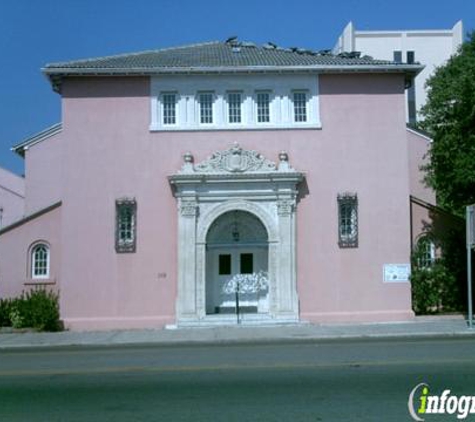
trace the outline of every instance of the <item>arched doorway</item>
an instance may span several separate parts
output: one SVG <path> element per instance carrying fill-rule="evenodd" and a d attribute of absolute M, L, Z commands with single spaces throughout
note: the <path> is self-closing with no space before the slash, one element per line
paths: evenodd
<path fill-rule="evenodd" d="M 207 315 L 214 314 L 228 314 L 236 312 L 235 292 L 237 283 L 240 285 L 239 304 L 240 313 L 255 313 L 264 314 L 269 312 L 269 287 L 267 282 L 269 238 L 266 228 L 258 217 L 249 212 L 238 210 L 233 210 L 220 215 L 211 225 L 206 237 L 206 296 L 205 303 Z"/>
<path fill-rule="evenodd" d="M 233 320 L 232 315 L 219 314 L 236 311 L 227 298 L 219 298 L 219 259 L 228 280 L 241 274 L 241 257 L 243 270 L 250 272 L 268 271 L 268 292 L 261 292 L 260 296 L 244 298 L 245 312 L 258 312 L 241 321 L 252 323 L 259 321 L 269 323 L 295 322 L 299 320 L 298 296 L 296 281 L 296 214 L 299 185 L 305 176 L 291 167 L 286 152 L 279 152 L 279 164 L 274 163 L 256 151 L 243 149 L 237 144 L 230 149 L 216 152 L 206 160 L 195 164 L 192 153 L 185 153 L 182 170 L 168 177 L 178 204 L 178 258 L 176 316 L 178 325 L 184 326 L 226 324 Z M 235 216 L 239 227 L 239 242 L 233 235 Z M 231 256 L 219 258 L 219 254 Z"/>

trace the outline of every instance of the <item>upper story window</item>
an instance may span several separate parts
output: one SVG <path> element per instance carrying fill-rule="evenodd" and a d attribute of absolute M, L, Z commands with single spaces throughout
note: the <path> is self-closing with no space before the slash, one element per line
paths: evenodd
<path fill-rule="evenodd" d="M 257 123 L 270 123 L 270 92 L 257 92 L 256 96 L 257 108 Z"/>
<path fill-rule="evenodd" d="M 199 104 L 200 124 L 213 124 L 213 93 L 199 93 Z"/>
<path fill-rule="evenodd" d="M 242 111 L 241 113 L 242 105 L 242 98 L 241 93 L 237 92 L 229 92 L 228 95 L 228 123 L 242 123 Z"/>
<path fill-rule="evenodd" d="M 319 74 L 266 74 L 232 75 L 224 74 L 220 75 L 158 75 L 151 78 L 151 119 L 150 130 L 155 131 L 225 130 L 315 128 L 321 128 L 319 108 Z"/>
<path fill-rule="evenodd" d="M 306 92 L 294 92 L 293 95 L 294 122 L 307 122 L 307 96 Z"/>
<path fill-rule="evenodd" d="M 42 279 L 49 278 L 50 270 L 50 253 L 49 246 L 44 243 L 39 243 L 33 247 L 31 251 L 31 277 L 34 279 Z"/>
<path fill-rule="evenodd" d="M 338 229 L 339 233 L 339 246 L 343 248 L 353 248 L 358 247 L 358 202 L 356 194 L 344 193 L 337 196 L 338 206 L 338 213 L 339 225 Z"/>
<path fill-rule="evenodd" d="M 393 51 L 393 61 L 399 63 L 403 62 L 402 61 L 402 51 L 398 50 L 394 50 L 396 51 Z"/>
<path fill-rule="evenodd" d="M 136 248 L 136 213 L 137 207 L 135 199 L 123 198 L 116 201 L 116 252 L 135 252 Z"/>
<path fill-rule="evenodd" d="M 162 114 L 163 122 L 162 120 L 163 125 L 175 125 L 177 122 L 177 95 L 174 93 L 163 93 L 162 96 L 162 107 L 163 111 Z"/>

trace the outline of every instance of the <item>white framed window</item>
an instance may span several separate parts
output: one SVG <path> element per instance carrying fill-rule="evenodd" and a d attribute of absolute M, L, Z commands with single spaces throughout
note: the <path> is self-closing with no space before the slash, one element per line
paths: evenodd
<path fill-rule="evenodd" d="M 348 193 L 339 194 L 337 198 L 338 206 L 338 218 L 339 246 L 342 248 L 354 248 L 358 247 L 358 202 L 356 194 Z"/>
<path fill-rule="evenodd" d="M 136 248 L 136 217 L 137 205 L 135 199 L 126 198 L 116 199 L 116 252 L 120 253 L 129 252 L 135 252 Z"/>
<path fill-rule="evenodd" d="M 436 259 L 436 250 L 434 242 L 427 236 L 421 236 L 417 242 L 416 250 L 417 256 L 417 263 L 419 267 L 424 268 L 430 268 L 434 263 Z"/>
<path fill-rule="evenodd" d="M 270 108 L 270 92 L 256 92 L 256 117 L 257 123 L 268 123 L 271 121 Z"/>
<path fill-rule="evenodd" d="M 307 93 L 304 91 L 294 91 L 293 94 L 293 110 L 294 122 L 300 123 L 307 122 L 308 118 L 307 103 Z"/>
<path fill-rule="evenodd" d="M 242 94 L 239 92 L 229 92 L 227 95 L 228 117 L 228 123 L 233 124 L 237 124 L 242 123 Z"/>
<path fill-rule="evenodd" d="M 225 130 L 310 128 L 321 129 L 319 98 L 319 76 L 315 74 L 301 75 L 267 75 L 220 75 L 220 77 L 205 75 L 160 75 L 151 77 L 151 108 L 150 131 Z"/>
<path fill-rule="evenodd" d="M 161 97 L 162 101 L 162 123 L 164 126 L 171 125 L 177 125 L 177 93 L 163 93 Z"/>
<path fill-rule="evenodd" d="M 31 250 L 31 255 L 30 259 L 31 265 L 31 279 L 45 279 L 49 278 L 50 274 L 50 250 L 49 246 L 45 243 L 37 243 Z"/>
<path fill-rule="evenodd" d="M 214 120 L 213 115 L 213 96 L 214 96 L 212 92 L 202 92 L 198 94 L 199 112 L 199 120 L 200 124 L 213 124 Z"/>

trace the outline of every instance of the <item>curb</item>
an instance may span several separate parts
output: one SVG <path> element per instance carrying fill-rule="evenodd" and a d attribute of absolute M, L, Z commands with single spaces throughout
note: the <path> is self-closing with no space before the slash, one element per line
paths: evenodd
<path fill-rule="evenodd" d="M 462 330 L 458 327 L 452 330 L 431 331 L 377 332 L 364 332 L 358 333 L 352 332 L 330 333 L 307 333 L 297 332 L 277 333 L 273 336 L 260 336 L 258 330 L 247 329 L 246 333 L 240 333 L 235 337 L 230 337 L 229 327 L 223 330 L 212 329 L 206 332 L 205 338 L 194 337 L 198 334 L 204 334 L 203 330 L 189 330 L 182 332 L 174 330 L 170 336 L 166 330 L 98 332 L 78 333 L 70 334 L 75 338 L 68 338 L 68 332 L 54 333 L 24 333 L 0 334 L 0 351 L 27 349 L 49 349 L 77 347 L 82 348 L 132 347 L 214 346 L 239 345 L 250 345 L 321 342 L 366 340 L 370 341 L 424 339 L 466 339 L 475 336 L 475 330 Z M 353 328 L 362 329 L 361 325 Z M 174 333 L 185 335 L 179 336 Z"/>

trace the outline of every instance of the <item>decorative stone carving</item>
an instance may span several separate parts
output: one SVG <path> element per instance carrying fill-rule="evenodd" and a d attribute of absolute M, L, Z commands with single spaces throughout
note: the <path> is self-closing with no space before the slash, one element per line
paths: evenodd
<path fill-rule="evenodd" d="M 281 151 L 279 154 L 279 162 L 278 171 L 284 172 L 293 171 L 294 171 L 290 166 L 289 162 L 288 155 L 285 151 Z"/>
<path fill-rule="evenodd" d="M 196 201 L 184 201 L 182 200 L 180 204 L 180 210 L 181 216 L 186 217 L 194 217 L 197 215 L 198 207 Z"/>
<path fill-rule="evenodd" d="M 276 164 L 267 159 L 258 152 L 250 150 L 243 150 L 236 142 L 233 147 L 224 151 L 217 151 L 208 159 L 194 166 L 194 171 L 197 173 L 228 173 L 263 172 L 276 171 Z"/>
<path fill-rule="evenodd" d="M 181 172 L 184 173 L 193 173 L 194 169 L 193 168 L 193 163 L 194 159 L 193 155 L 189 152 L 186 152 L 183 157 L 184 161 Z"/>
<path fill-rule="evenodd" d="M 279 216 L 288 216 L 292 214 L 294 210 L 295 202 L 291 200 L 279 200 L 277 203 L 277 211 Z"/>
<path fill-rule="evenodd" d="M 191 153 L 184 153 L 182 170 L 168 178 L 178 202 L 178 264 L 177 322 L 181 324 L 214 323 L 215 319 L 206 314 L 206 299 L 208 246 L 216 250 L 221 243 L 233 248 L 235 244 L 257 244 L 257 239 L 266 239 L 267 245 L 259 244 L 259 248 L 268 247 L 268 301 L 265 308 L 266 315 L 258 315 L 269 321 L 298 321 L 298 297 L 296 289 L 295 254 L 295 223 L 296 199 L 299 184 L 305 175 L 290 167 L 288 154 L 282 150 L 278 155 L 278 166 L 255 151 L 245 150 L 236 144 L 231 148 L 215 153 L 205 161 L 195 164 Z"/>

